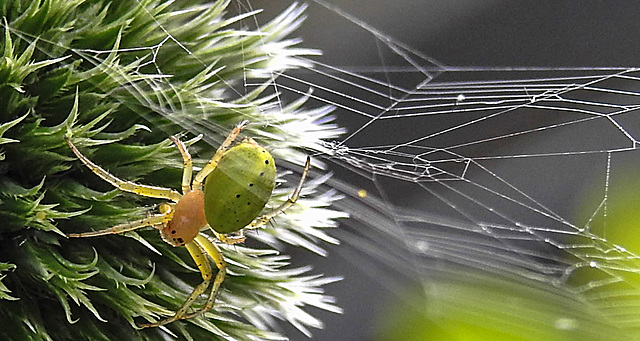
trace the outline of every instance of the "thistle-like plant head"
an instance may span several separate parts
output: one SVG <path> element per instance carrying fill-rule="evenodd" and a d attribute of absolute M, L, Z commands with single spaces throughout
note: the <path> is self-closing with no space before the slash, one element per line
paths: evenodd
<path fill-rule="evenodd" d="M 178 334 L 187 339 L 213 338 L 225 340 L 257 339 L 278 340 L 283 337 L 274 331 L 275 320 L 286 320 L 308 335 L 308 328 L 323 326 L 304 309 L 309 306 L 340 312 L 320 287 L 336 279 L 309 274 L 310 268 L 290 268 L 287 257 L 272 248 L 284 242 L 323 254 L 321 242 L 338 243 L 323 230 L 334 226 L 345 214 L 328 208 L 337 195 L 319 190 L 324 177 L 312 176 L 303 192 L 304 196 L 284 217 L 262 232 L 246 246 L 222 247 L 230 272 L 214 309 L 206 315 L 160 328 L 141 331 L 135 328 L 135 321 L 165 316 L 177 307 L 200 279 L 185 250 L 165 244 L 155 230 L 89 239 L 66 239 L 65 233 L 99 229 L 142 218 L 159 203 L 117 191 L 88 171 L 73 155 L 62 137 L 67 136 L 94 162 L 128 180 L 179 188 L 182 159 L 168 137 L 174 134 L 185 135 L 197 163 L 212 154 L 232 125 L 247 119 L 253 123 L 246 131 L 279 158 L 301 165 L 307 152 L 322 151 L 322 141 L 343 133 L 329 118 L 330 107 L 305 108 L 306 96 L 290 103 L 282 102 L 273 86 L 276 75 L 305 64 L 298 56 L 318 52 L 300 48 L 290 34 L 301 23 L 304 6 L 294 5 L 265 25 L 250 27 L 255 13 L 229 14 L 229 0 L 197 5 L 155 0 L 125 1 L 24 1 L 14 1 L 0 6 L 2 17 L 0 76 L 0 319 L 4 325 L 0 338 L 8 340 L 43 339 L 126 339 L 155 340 Z M 295 185 L 295 176 L 282 175 L 270 205 L 279 205 Z M 202 132 L 204 138 L 199 143 L 194 137 Z"/>

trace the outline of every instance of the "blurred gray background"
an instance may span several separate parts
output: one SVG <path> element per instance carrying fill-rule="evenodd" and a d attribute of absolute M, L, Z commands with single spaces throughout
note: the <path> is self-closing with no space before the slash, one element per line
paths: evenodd
<path fill-rule="evenodd" d="M 448 66 L 538 66 L 545 67 L 568 66 L 640 66 L 638 37 L 640 30 L 640 3 L 633 1 L 513 1 L 443 0 L 439 1 L 417 0 L 327 0 L 394 39 Z M 346 312 L 341 316 L 316 310 L 310 311 L 316 316 L 320 316 L 326 325 L 324 330 L 314 330 L 314 340 L 373 340 L 379 320 L 386 306 L 395 300 L 393 293 L 383 288 L 383 280 L 369 276 L 359 269 L 358 261 L 350 258 L 345 246 L 329 247 L 330 257 L 322 258 L 304 251 L 289 249 L 295 265 L 314 264 L 314 271 L 331 276 L 343 276 L 344 280 L 326 287 L 328 293 L 336 297 Z M 321 49 L 325 54 L 320 59 L 325 63 L 341 67 L 395 65 L 393 60 L 381 60 L 374 39 L 365 35 L 352 23 L 316 4 L 309 1 L 308 18 L 302 28 L 293 35 L 304 38 L 304 46 Z M 261 20 L 271 18 L 290 5 L 292 1 L 276 0 L 250 0 L 254 9 L 263 8 L 264 12 L 257 17 Z M 336 111 L 338 122 L 352 131 L 363 124 L 347 113 Z M 304 336 L 289 326 L 284 326 L 292 340 L 305 340 Z M 350 173 L 336 168 L 336 173 L 343 181 Z"/>

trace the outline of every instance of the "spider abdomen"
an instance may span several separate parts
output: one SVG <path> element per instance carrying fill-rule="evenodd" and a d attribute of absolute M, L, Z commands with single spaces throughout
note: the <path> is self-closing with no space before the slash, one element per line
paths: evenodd
<path fill-rule="evenodd" d="M 192 241 L 198 234 L 201 229 L 207 224 L 204 211 L 204 193 L 199 190 L 191 190 L 183 195 L 175 206 L 172 218 L 160 231 L 163 239 L 168 243 L 174 246 L 181 246 L 188 242 Z"/>
<path fill-rule="evenodd" d="M 208 176 L 205 181 L 204 192 L 205 213 L 208 224 L 219 233 L 226 234 L 236 232 L 252 222 L 262 211 L 271 195 L 275 185 L 276 169 L 272 155 L 264 148 L 251 139 L 247 139 L 227 151 L 220 160 L 215 168 Z"/>

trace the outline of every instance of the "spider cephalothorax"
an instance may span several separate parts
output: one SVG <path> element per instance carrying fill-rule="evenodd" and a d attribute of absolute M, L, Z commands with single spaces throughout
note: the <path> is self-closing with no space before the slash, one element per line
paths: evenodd
<path fill-rule="evenodd" d="M 153 323 L 138 325 L 142 327 L 153 327 L 198 315 L 212 307 L 221 284 L 226 277 L 226 263 L 221 252 L 210 236 L 200 232 L 209 226 L 220 241 L 231 244 L 244 241 L 243 229 L 260 227 L 295 203 L 299 195 L 311 161 L 308 157 L 298 186 L 290 198 L 270 213 L 259 217 L 270 197 L 275 184 L 276 170 L 273 158 L 267 150 L 248 137 L 238 144 L 233 144 L 240 132 L 249 123 L 244 121 L 232 130 L 209 162 L 192 178 L 192 159 L 185 145 L 175 137 L 170 137 L 181 153 L 184 163 L 182 182 L 182 194 L 172 189 L 138 184 L 122 180 L 104 170 L 84 156 L 67 137 L 64 138 L 76 156 L 94 173 L 120 190 L 148 197 L 167 199 L 171 201 L 163 205 L 160 213 L 132 222 L 117 225 L 107 229 L 81 233 L 68 234 L 67 237 L 88 237 L 122 233 L 149 226 L 158 228 L 164 241 L 176 247 L 185 246 L 194 260 L 202 275 L 203 282 L 195 288 L 183 304 L 172 317 Z M 194 301 L 207 290 L 213 277 L 213 271 L 207 256 L 213 260 L 218 269 L 208 299 L 203 307 L 193 312 L 188 312 Z"/>

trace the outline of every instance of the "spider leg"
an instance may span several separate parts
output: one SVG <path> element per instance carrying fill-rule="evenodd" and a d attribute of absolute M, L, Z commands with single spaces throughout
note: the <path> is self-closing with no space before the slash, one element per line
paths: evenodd
<path fill-rule="evenodd" d="M 90 237 L 99 236 L 111 234 L 118 234 L 139 229 L 144 227 L 155 226 L 167 223 L 172 217 L 172 213 L 164 213 L 166 214 L 153 215 L 143 219 L 127 223 L 116 225 L 110 228 L 99 230 L 81 233 L 75 233 L 67 234 L 67 237 L 71 238 L 75 238 Z"/>
<path fill-rule="evenodd" d="M 181 197 L 181 194 L 174 190 L 166 188 L 138 184 L 122 180 L 113 175 L 94 163 L 82 154 L 69 139 L 69 138 L 65 136 L 65 140 L 74 153 L 93 173 L 122 191 L 134 193 L 146 197 L 161 198 L 171 200 L 177 203 Z"/>
<path fill-rule="evenodd" d="M 219 233 L 212 229 L 211 229 L 218 239 L 222 242 L 226 244 L 232 244 L 241 243 L 245 241 L 246 237 L 245 237 L 242 229 L 236 232 L 228 234 L 223 234 Z"/>
<path fill-rule="evenodd" d="M 198 315 L 212 308 L 219 291 L 220 287 L 226 276 L 226 263 L 220 250 L 206 235 L 201 234 L 196 236 L 195 240 L 208 256 L 212 258 L 218 268 L 218 271 L 214 280 L 210 294 L 204 306 L 198 310 L 190 314 L 186 314 L 181 318 L 190 318 Z"/>
<path fill-rule="evenodd" d="M 243 121 L 232 130 L 217 150 L 215 154 L 212 158 L 196 175 L 193 181 L 192 188 L 195 190 L 202 190 L 202 183 L 207 176 L 216 168 L 219 161 L 223 155 L 229 148 L 235 140 L 243 128 L 247 126 L 249 122 L 245 120 Z"/>
<path fill-rule="evenodd" d="M 302 187 L 310 166 L 310 158 L 308 156 L 298 185 L 292 195 L 282 204 L 275 209 L 270 213 L 256 218 L 253 222 L 244 228 L 253 229 L 258 228 L 268 223 L 272 219 L 276 216 L 282 213 L 289 208 L 294 205 L 299 198 Z"/>
<path fill-rule="evenodd" d="M 184 164 L 182 182 L 181 187 L 182 185 L 182 193 L 185 194 L 191 190 L 191 184 L 193 164 L 192 159 L 189 153 L 187 148 L 182 141 L 173 136 L 169 137 L 176 145 L 182 155 Z"/>
<path fill-rule="evenodd" d="M 198 235 L 194 240 L 185 244 L 186 247 L 199 269 L 203 278 L 203 282 L 196 286 L 192 292 L 173 316 L 154 323 L 144 324 L 137 324 L 142 328 L 162 326 L 180 319 L 189 318 L 198 315 L 212 307 L 221 284 L 224 280 L 226 273 L 226 264 L 219 249 L 205 237 Z M 219 269 L 216 275 L 211 293 L 205 304 L 202 308 L 191 314 L 187 314 L 188 310 L 197 298 L 206 291 L 210 284 L 213 274 L 210 263 L 206 256 L 209 255 L 214 261 Z"/>

